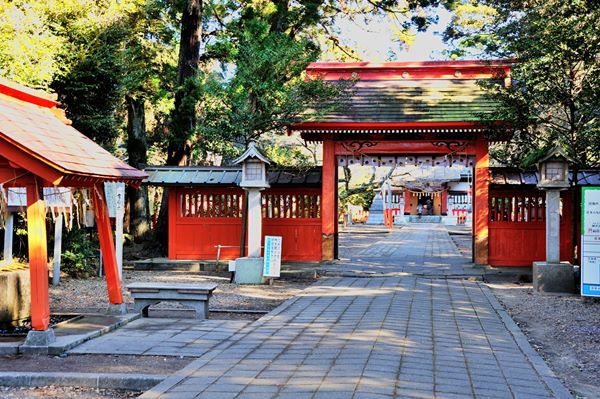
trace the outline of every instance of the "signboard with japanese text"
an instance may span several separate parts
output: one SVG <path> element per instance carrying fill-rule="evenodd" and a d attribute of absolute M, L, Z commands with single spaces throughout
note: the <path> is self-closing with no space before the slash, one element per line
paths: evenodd
<path fill-rule="evenodd" d="M 581 253 L 581 295 L 600 297 L 600 187 L 582 187 L 582 194 Z"/>
<path fill-rule="evenodd" d="M 125 190 L 125 184 L 121 182 L 105 182 L 104 185 L 108 211 L 109 211 L 109 217 L 113 218 L 117 217 L 117 212 L 118 210 L 121 214 L 124 210 Z"/>
<path fill-rule="evenodd" d="M 263 275 L 266 277 L 280 277 L 281 262 L 282 240 L 282 236 L 265 236 L 264 247 L 264 262 Z"/>

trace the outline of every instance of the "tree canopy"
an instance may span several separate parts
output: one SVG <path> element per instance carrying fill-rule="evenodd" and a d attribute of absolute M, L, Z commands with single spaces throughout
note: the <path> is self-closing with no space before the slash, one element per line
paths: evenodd
<path fill-rule="evenodd" d="M 491 97 L 498 102 L 497 110 L 490 118 L 497 120 L 508 121 L 513 134 L 511 142 L 497 148 L 496 155 L 501 161 L 522 166 L 530 165 L 552 147 L 559 145 L 565 148 L 579 166 L 598 166 L 600 162 L 600 32 L 600 6 L 597 2 L 580 0 L 569 1 L 549 0 L 520 1 L 516 0 L 491 1 L 467 0 L 456 5 L 457 12 L 453 24 L 446 33 L 446 38 L 455 44 L 455 54 L 466 54 L 475 49 L 490 58 L 508 58 L 515 61 L 511 73 L 512 82 L 509 87 L 489 86 Z"/>

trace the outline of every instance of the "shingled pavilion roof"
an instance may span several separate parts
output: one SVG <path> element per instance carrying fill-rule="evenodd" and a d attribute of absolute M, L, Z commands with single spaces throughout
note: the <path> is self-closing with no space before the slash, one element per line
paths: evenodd
<path fill-rule="evenodd" d="M 58 102 L 49 95 L 0 79 L 0 153 L 10 164 L 30 171 L 55 185 L 77 185 L 84 182 L 90 183 L 97 180 L 118 181 L 137 184 L 147 176 L 144 172 L 137 170 L 114 156 L 71 126 L 58 107 Z"/>

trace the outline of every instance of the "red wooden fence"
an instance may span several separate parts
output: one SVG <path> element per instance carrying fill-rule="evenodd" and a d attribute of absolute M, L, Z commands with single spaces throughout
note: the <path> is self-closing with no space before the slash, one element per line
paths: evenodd
<path fill-rule="evenodd" d="M 490 193 L 489 214 L 489 264 L 493 266 L 531 266 L 533 261 L 545 261 L 545 192 L 537 190 L 500 190 L 492 189 Z M 561 217 L 561 247 L 560 251 L 562 260 L 572 261 L 573 244 L 572 239 L 572 222 L 571 217 L 572 197 L 571 192 L 567 191 L 561 193 L 562 212 L 565 217 Z"/>
<path fill-rule="evenodd" d="M 239 247 L 241 238 L 244 192 L 238 188 L 173 188 L 169 194 L 169 259 L 215 259 L 217 254 L 217 246 L 221 246 L 220 259 L 225 260 L 239 258 Z M 263 235 L 275 235 L 283 237 L 282 260 L 305 261 L 319 261 L 321 257 L 321 240 L 320 189 L 268 189 L 262 193 Z"/>
<path fill-rule="evenodd" d="M 285 190 L 281 189 L 271 189 L 264 192 L 262 196 L 263 222 L 263 235 L 282 236 L 282 256 L 284 260 L 309 261 L 316 261 L 321 260 L 321 226 L 320 203 L 320 189 Z"/>

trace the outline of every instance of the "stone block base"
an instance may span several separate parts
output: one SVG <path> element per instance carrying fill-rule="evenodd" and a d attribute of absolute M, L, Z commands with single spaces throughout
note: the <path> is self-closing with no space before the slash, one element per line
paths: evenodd
<path fill-rule="evenodd" d="M 332 234 L 328 235 L 322 234 L 322 261 L 330 261 L 334 260 L 334 258 L 335 236 Z"/>
<path fill-rule="evenodd" d="M 127 314 L 127 308 L 126 304 L 109 304 L 109 305 L 107 309 L 106 314 L 111 315 L 122 315 Z"/>
<path fill-rule="evenodd" d="M 539 292 L 562 293 L 574 293 L 574 275 L 573 266 L 567 262 L 556 263 L 538 262 L 533 262 L 533 284 L 534 290 Z"/>
<path fill-rule="evenodd" d="M 26 354 L 47 354 L 49 345 L 55 342 L 56 340 L 53 329 L 49 327 L 47 330 L 41 331 L 33 330 L 29 331 L 26 339 L 23 345 L 19 349 L 20 352 Z"/>
<path fill-rule="evenodd" d="M 12 325 L 16 325 L 20 322 L 30 317 L 30 301 L 31 299 L 29 270 L 16 270 L 12 271 L 6 271 L 0 272 L 0 328 L 4 328 Z"/>
<path fill-rule="evenodd" d="M 245 257 L 236 259 L 235 268 L 235 284 L 264 284 L 263 272 L 263 268 L 264 258 L 254 258 Z"/>

